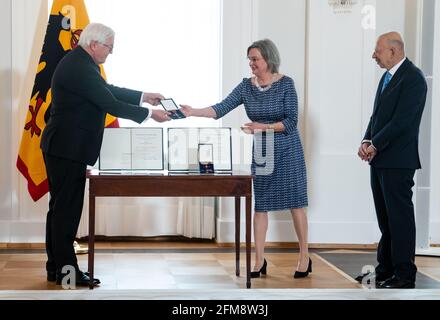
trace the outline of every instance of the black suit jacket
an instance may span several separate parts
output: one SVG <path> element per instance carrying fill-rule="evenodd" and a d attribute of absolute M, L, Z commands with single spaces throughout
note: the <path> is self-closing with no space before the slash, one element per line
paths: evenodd
<path fill-rule="evenodd" d="M 372 167 L 381 168 L 420 169 L 421 167 L 418 149 L 418 143 L 419 129 L 422 115 L 425 104 L 427 92 L 427 86 L 424 74 L 407 58 L 397 71 L 388 85 L 385 90 L 381 93 L 385 75 L 381 79 L 377 92 L 374 106 L 374 110 L 364 137 L 365 140 L 372 140 L 372 144 L 377 148 L 378 152 L 376 156 L 371 163 Z"/>
<path fill-rule="evenodd" d="M 100 70 L 91 57 L 83 48 L 77 47 L 65 56 L 59 63 L 54 73 L 51 86 L 52 90 L 52 103 L 49 119 L 42 135 L 41 146 L 42 151 L 50 155 L 68 159 L 91 165 L 95 163 L 98 157 L 101 147 L 105 123 L 105 117 L 107 113 L 117 117 L 126 118 L 140 123 L 148 116 L 149 110 L 145 108 L 139 107 L 142 92 L 117 87 L 110 85 L 101 77 Z"/>

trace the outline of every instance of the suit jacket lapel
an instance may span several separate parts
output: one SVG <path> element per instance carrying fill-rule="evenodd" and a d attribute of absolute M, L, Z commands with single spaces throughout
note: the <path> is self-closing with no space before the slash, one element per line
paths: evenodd
<path fill-rule="evenodd" d="M 408 58 L 404 61 L 404 62 L 399 68 L 384 91 L 381 96 L 386 96 L 389 92 L 393 90 L 394 88 L 399 82 L 402 76 L 411 63 Z"/>
<path fill-rule="evenodd" d="M 383 98 L 389 94 L 399 82 L 407 68 L 411 65 L 411 61 L 407 58 L 406 58 L 402 65 L 399 68 L 392 78 L 390 82 L 387 86 L 383 92 L 381 92 L 382 90 L 383 83 L 385 78 L 385 74 L 383 75 L 378 88 L 376 96 L 375 105 L 373 113 L 375 114 Z"/>
<path fill-rule="evenodd" d="M 385 76 L 386 73 L 384 73 L 379 83 L 378 88 L 377 90 L 374 104 L 373 115 L 375 115 L 377 111 L 378 107 L 378 106 L 380 103 L 380 99 L 382 88 L 384 82 Z"/>

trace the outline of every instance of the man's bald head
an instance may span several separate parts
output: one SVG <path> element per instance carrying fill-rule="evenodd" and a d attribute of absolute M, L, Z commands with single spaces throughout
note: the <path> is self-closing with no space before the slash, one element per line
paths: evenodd
<path fill-rule="evenodd" d="M 404 42 L 401 36 L 398 32 L 390 32 L 380 36 L 378 39 L 375 51 L 373 55 L 373 59 L 375 59 L 380 67 L 384 68 L 389 70 L 402 60 L 405 56 L 405 47 Z"/>
<path fill-rule="evenodd" d="M 390 32 L 385 34 L 384 34 L 378 39 L 382 39 L 387 42 L 389 46 L 394 48 L 399 51 L 403 54 L 404 57 L 405 53 L 405 47 L 404 42 L 401 36 L 398 32 Z"/>

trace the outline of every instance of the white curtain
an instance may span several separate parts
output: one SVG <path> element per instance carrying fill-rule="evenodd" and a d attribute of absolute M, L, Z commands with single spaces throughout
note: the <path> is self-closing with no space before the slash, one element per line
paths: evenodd
<path fill-rule="evenodd" d="M 132 236 L 143 237 L 166 236 L 175 236 L 180 235 L 191 238 L 211 239 L 215 237 L 215 198 L 180 198 L 112 197 L 104 197 L 95 199 L 95 234 L 107 236 Z M 88 182 L 87 185 L 82 217 L 77 236 L 82 237 L 89 235 L 88 226 L 89 212 L 88 189 Z"/>
<path fill-rule="evenodd" d="M 186 237 L 193 238 L 198 238 L 211 239 L 215 237 L 215 198 L 211 197 L 197 198 L 191 198 L 183 197 L 178 199 L 178 208 L 177 231 L 180 234 Z"/>

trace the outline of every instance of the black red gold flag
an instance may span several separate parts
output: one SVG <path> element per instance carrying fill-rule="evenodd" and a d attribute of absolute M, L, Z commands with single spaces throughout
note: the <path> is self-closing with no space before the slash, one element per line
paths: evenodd
<path fill-rule="evenodd" d="M 68 52 L 77 47 L 79 38 L 82 31 L 89 23 L 89 19 L 84 2 L 84 0 L 54 0 L 52 6 L 42 50 L 27 113 L 17 161 L 16 165 L 18 169 L 27 180 L 29 193 L 33 200 L 37 201 L 48 192 L 48 182 L 42 152 L 40 148 L 41 135 L 48 119 L 51 102 L 51 84 L 52 76 L 56 67 L 59 62 Z M 110 115 L 106 115 L 106 127 L 119 127 L 118 119 Z M 101 74 L 105 78 L 104 70 L 101 65 Z"/>

